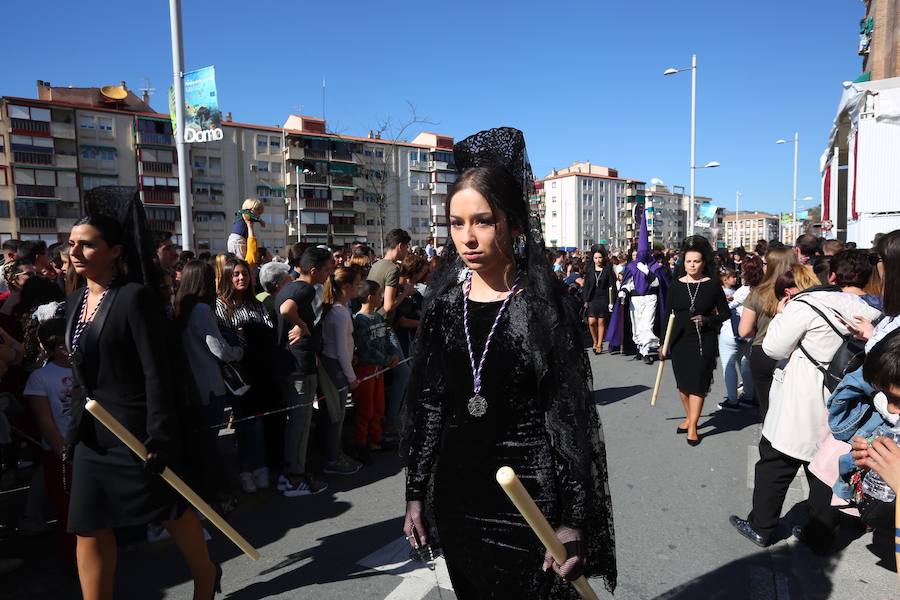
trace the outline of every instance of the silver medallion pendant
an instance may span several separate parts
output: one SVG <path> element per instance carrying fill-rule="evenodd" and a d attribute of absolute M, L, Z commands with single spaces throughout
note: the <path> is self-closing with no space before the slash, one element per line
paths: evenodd
<path fill-rule="evenodd" d="M 479 394 L 475 394 L 468 402 L 468 412 L 475 417 L 481 417 L 485 415 L 487 410 L 487 402 L 485 398 Z"/>

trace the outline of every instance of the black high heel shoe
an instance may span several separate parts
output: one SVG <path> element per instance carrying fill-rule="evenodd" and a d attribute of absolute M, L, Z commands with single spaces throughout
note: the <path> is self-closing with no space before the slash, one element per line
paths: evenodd
<path fill-rule="evenodd" d="M 679 426 L 676 430 L 676 434 L 685 434 L 689 431 L 688 430 L 687 428 L 683 428 Z"/>
<path fill-rule="evenodd" d="M 702 439 L 702 438 L 698 436 L 699 437 L 695 440 L 691 440 L 693 439 L 685 438 L 689 446 L 695 447 L 699 445 Z"/>

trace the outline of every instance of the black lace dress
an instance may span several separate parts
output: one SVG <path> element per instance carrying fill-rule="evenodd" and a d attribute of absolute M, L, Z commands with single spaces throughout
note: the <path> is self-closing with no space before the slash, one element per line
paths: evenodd
<path fill-rule="evenodd" d="M 473 393 L 473 377 L 464 338 L 461 286 L 456 286 L 440 297 L 425 318 L 417 351 L 428 352 L 426 384 L 418 398 L 409 398 L 416 406 L 408 457 L 407 500 L 424 500 L 428 497 L 456 595 L 461 600 L 477 598 L 578 598 L 572 586 L 550 571 L 542 572 L 543 546 L 496 482 L 495 473 L 501 466 L 511 465 L 553 527 L 564 525 L 582 529 L 588 548 L 587 574 L 603 574 L 608 588 L 615 585 L 614 544 L 604 457 L 594 457 L 597 468 L 590 470 L 599 481 L 586 482 L 573 475 L 570 463 L 560 452 L 563 443 L 580 447 L 572 452 L 590 458 L 588 436 L 600 434 L 594 406 L 585 412 L 566 409 L 563 416 L 553 409 L 557 390 L 547 389 L 553 376 L 539 378 L 532 345 L 541 343 L 530 335 L 527 291 L 513 298 L 496 331 L 482 375 L 482 393 L 489 406 L 482 417 L 471 417 L 466 406 Z M 469 312 L 473 349 L 478 360 L 502 302 L 469 302 Z M 547 425 L 550 418 L 568 420 L 569 435 L 562 436 Z M 573 344 L 572 364 L 580 365 L 583 352 Z M 589 401 L 587 394 L 578 401 Z M 594 415 L 594 420 L 579 415 Z"/>

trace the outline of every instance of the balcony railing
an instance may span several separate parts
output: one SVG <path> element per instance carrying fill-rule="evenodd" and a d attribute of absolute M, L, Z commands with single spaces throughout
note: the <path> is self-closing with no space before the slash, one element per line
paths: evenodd
<path fill-rule="evenodd" d="M 305 182 L 312 184 L 328 184 L 328 176 L 325 174 L 306 174 L 305 177 Z"/>
<path fill-rule="evenodd" d="M 28 231 L 32 232 L 37 231 L 56 231 L 57 223 L 56 218 L 48 217 L 20 217 L 19 220 L 20 229 L 23 231 Z"/>
<path fill-rule="evenodd" d="M 355 224 L 334 224 L 332 226 L 334 234 L 355 234 Z"/>
<path fill-rule="evenodd" d="M 37 185 L 28 185 L 18 184 L 16 187 L 16 194 L 19 196 L 29 197 L 52 198 L 56 197 L 55 192 L 55 186 Z"/>
<path fill-rule="evenodd" d="M 175 221 L 154 219 L 147 219 L 147 225 L 149 230 L 157 232 L 172 232 L 176 231 L 176 225 Z"/>
<path fill-rule="evenodd" d="M 13 133 L 21 132 L 38 133 L 50 133 L 50 123 L 43 121 L 36 121 L 25 119 L 12 118 L 10 121 L 10 127 Z"/>
<path fill-rule="evenodd" d="M 328 224 L 305 224 L 306 232 L 310 234 L 319 233 L 323 234 L 327 233 L 328 228 Z"/>
<path fill-rule="evenodd" d="M 151 174 L 172 175 L 174 172 L 174 164 L 172 163 L 149 161 L 141 161 L 142 172 L 146 174 Z"/>
<path fill-rule="evenodd" d="M 352 200 L 348 201 L 339 200 L 335 200 L 333 203 L 333 209 L 340 210 L 354 210 L 354 204 Z"/>
<path fill-rule="evenodd" d="M 301 198 L 301 209 L 329 209 L 329 200 L 325 199 L 315 198 Z"/>
<path fill-rule="evenodd" d="M 352 162 L 353 158 L 352 153 L 348 151 L 343 151 L 333 150 L 331 154 L 331 160 L 336 161 L 343 161 Z"/>
<path fill-rule="evenodd" d="M 142 192 L 142 199 L 144 203 L 159 204 L 175 204 L 176 202 L 177 192 L 167 190 L 145 189 Z"/>
<path fill-rule="evenodd" d="M 35 152 L 27 151 L 14 151 L 13 153 L 15 162 L 20 163 L 24 163 L 38 165 L 53 165 L 53 155 L 50 153 Z"/>
<path fill-rule="evenodd" d="M 308 159 L 318 159 L 327 160 L 327 151 L 323 150 L 308 148 L 304 148 L 304 157 Z"/>
<path fill-rule="evenodd" d="M 339 175 L 331 175 L 331 184 L 336 186 L 354 187 L 354 177 L 351 175 L 346 175 L 343 174 Z"/>
<path fill-rule="evenodd" d="M 176 144 L 173 136 L 168 134 L 163 134 L 151 132 L 138 131 L 138 144 L 146 144 L 167 145 L 172 146 Z"/>

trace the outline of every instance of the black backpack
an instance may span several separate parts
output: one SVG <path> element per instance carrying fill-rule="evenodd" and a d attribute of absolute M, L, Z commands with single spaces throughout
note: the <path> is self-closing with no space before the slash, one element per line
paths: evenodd
<path fill-rule="evenodd" d="M 845 375 L 858 369 L 862 366 L 866 356 L 865 347 L 865 341 L 859 340 L 848 333 L 842 333 L 822 311 L 812 304 L 800 298 L 796 298 L 792 301 L 801 302 L 814 310 L 833 330 L 842 340 L 827 367 L 812 357 L 800 343 L 799 347 L 804 354 L 817 368 L 824 376 L 824 385 L 830 392 L 834 391 L 843 379 Z"/>

